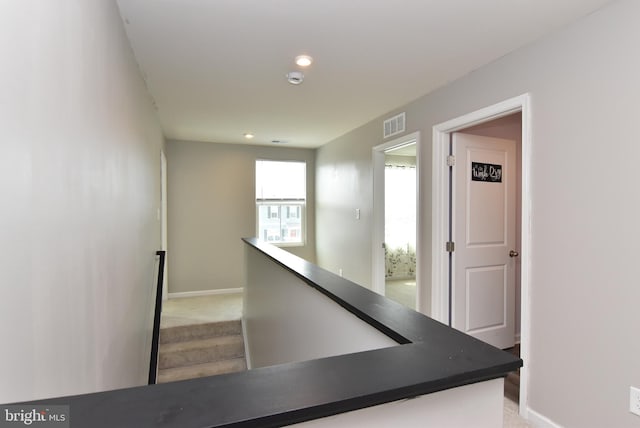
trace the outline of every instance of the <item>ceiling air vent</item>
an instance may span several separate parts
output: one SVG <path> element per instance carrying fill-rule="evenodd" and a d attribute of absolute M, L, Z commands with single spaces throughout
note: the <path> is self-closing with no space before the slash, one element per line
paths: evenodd
<path fill-rule="evenodd" d="M 383 138 L 387 138 L 394 135 L 401 133 L 405 131 L 405 113 L 403 112 L 393 117 L 388 119 L 383 122 Z"/>

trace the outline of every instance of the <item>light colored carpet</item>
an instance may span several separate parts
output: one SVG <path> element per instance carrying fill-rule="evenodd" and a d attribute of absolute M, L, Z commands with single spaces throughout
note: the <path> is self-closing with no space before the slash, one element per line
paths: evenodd
<path fill-rule="evenodd" d="M 525 420 L 519 416 L 518 404 L 511 400 L 507 398 L 504 399 L 503 424 L 503 428 L 531 428 L 532 426 Z"/>
<path fill-rule="evenodd" d="M 231 320 L 161 328 L 160 337 L 158 383 L 162 383 L 235 372 L 246 370 L 244 344 L 240 320 Z"/>
<path fill-rule="evenodd" d="M 242 293 L 232 294 L 214 295 L 194 297 L 170 299 L 163 301 L 161 321 L 161 328 L 212 322 L 238 320 L 242 318 L 243 297 Z"/>
<path fill-rule="evenodd" d="M 389 280 L 385 282 L 385 296 L 412 309 L 416 309 L 416 283 L 415 279 L 407 279 L 403 280 Z"/>

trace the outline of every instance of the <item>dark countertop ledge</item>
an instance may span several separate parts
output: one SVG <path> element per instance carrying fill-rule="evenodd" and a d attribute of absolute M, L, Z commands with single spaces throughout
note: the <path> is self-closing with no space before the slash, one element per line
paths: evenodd
<path fill-rule="evenodd" d="M 177 382 L 35 401 L 30 403 L 71 405 L 71 426 L 96 428 L 109 427 L 134 428 L 153 427 L 198 428 L 209 427 L 272 427 L 283 426 L 465 385 L 502 377 L 522 366 L 521 359 L 473 338 L 301 259 L 277 247 L 259 242 L 254 238 L 245 238 L 245 243 L 261 252 L 349 311 L 397 341 L 399 346 L 332 357 L 255 369 L 244 372 Z"/>

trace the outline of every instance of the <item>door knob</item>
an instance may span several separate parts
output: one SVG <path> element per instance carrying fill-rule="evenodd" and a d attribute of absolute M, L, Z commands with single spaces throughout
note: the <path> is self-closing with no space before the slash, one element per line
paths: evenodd
<path fill-rule="evenodd" d="M 513 258 L 519 256 L 519 252 L 514 250 L 512 250 L 509 252 L 509 256 Z"/>

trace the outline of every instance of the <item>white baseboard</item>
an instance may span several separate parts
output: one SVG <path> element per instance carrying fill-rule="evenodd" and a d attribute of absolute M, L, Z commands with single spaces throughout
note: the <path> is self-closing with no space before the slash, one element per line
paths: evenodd
<path fill-rule="evenodd" d="M 554 422 L 550 419 L 535 411 L 530 408 L 527 408 L 527 414 L 526 418 L 529 423 L 536 428 L 564 428 L 563 426 L 558 424 Z"/>
<path fill-rule="evenodd" d="M 212 295 L 235 294 L 243 292 L 243 288 L 230 288 L 228 289 L 217 289 L 196 291 L 168 293 L 168 299 L 195 297 L 205 296 Z"/>

